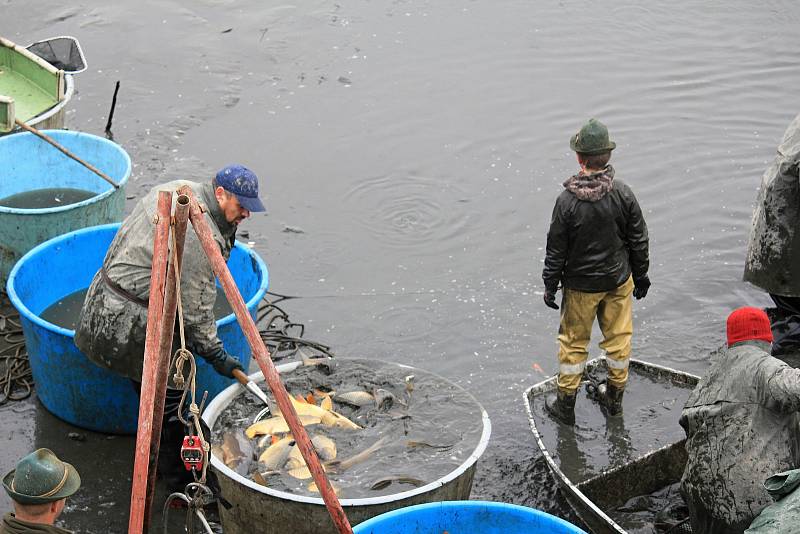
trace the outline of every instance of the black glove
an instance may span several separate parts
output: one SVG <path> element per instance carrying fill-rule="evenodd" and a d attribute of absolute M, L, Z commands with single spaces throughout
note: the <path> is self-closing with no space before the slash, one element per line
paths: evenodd
<path fill-rule="evenodd" d="M 230 378 L 233 378 L 233 371 L 237 369 L 244 371 L 242 364 L 239 360 L 228 353 L 224 349 L 220 349 L 212 355 L 205 359 L 212 365 L 216 372 L 223 376 Z"/>
<path fill-rule="evenodd" d="M 646 296 L 651 284 L 649 277 L 646 275 L 642 277 L 634 280 L 634 285 L 633 296 L 638 300 L 643 298 Z"/>
<path fill-rule="evenodd" d="M 550 307 L 550 308 L 558 310 L 559 308 L 555 301 L 556 297 L 557 288 L 546 288 L 545 290 L 543 299 L 546 306 Z"/>

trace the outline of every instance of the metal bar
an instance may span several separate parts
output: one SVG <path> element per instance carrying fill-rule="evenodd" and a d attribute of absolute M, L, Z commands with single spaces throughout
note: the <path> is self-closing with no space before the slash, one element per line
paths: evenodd
<path fill-rule="evenodd" d="M 170 251 L 166 277 L 166 290 L 164 300 L 161 334 L 159 342 L 155 402 L 153 410 L 150 461 L 148 473 L 144 521 L 144 531 L 149 532 L 155 486 L 165 401 L 176 316 L 177 300 L 179 290 L 176 286 L 177 277 L 173 263 L 173 258 L 177 257 L 177 271 L 181 269 L 186 232 L 188 223 L 188 210 L 189 198 L 184 195 L 180 195 L 177 200 L 175 208 L 173 244 L 175 257 Z"/>
<path fill-rule="evenodd" d="M 239 383 L 252 393 L 259 399 L 267 406 L 270 406 L 267 398 L 263 391 L 256 384 L 249 380 L 249 379 L 245 373 L 237 369 L 233 371 L 234 377 Z"/>
<path fill-rule="evenodd" d="M 352 529 L 342 507 L 329 482 L 316 452 L 292 404 L 256 326 L 247 309 L 203 214 L 193 194 L 189 193 L 190 199 L 190 220 L 202 246 L 247 339 L 253 354 L 271 390 L 318 488 L 339 534 L 352 534 Z M 180 192 L 185 192 L 187 188 L 183 188 Z"/>
<path fill-rule="evenodd" d="M 168 252 L 168 242 L 172 192 L 160 191 L 158 197 L 158 218 L 155 229 L 149 298 L 143 370 L 134 466 L 128 534 L 142 534 L 145 522 L 145 506 L 152 437 L 153 414 L 155 402 L 159 346 L 161 335 Z M 156 452 L 158 449 L 158 439 L 156 441 Z"/>

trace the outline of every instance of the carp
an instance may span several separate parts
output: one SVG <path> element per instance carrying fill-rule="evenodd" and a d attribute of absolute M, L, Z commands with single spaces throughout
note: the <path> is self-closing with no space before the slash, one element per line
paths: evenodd
<path fill-rule="evenodd" d="M 278 415 L 266 420 L 260 421 L 247 428 L 245 432 L 248 438 L 252 439 L 258 435 L 286 433 L 290 431 L 287 423 L 283 417 Z M 300 420 L 304 427 L 321 423 L 320 416 L 315 416 L 300 414 Z"/>
<path fill-rule="evenodd" d="M 380 490 L 385 488 L 394 483 L 411 485 L 415 487 L 420 487 L 426 484 L 425 482 L 419 479 L 403 475 L 393 475 L 391 476 L 383 477 L 375 481 L 370 488 L 373 490 Z"/>
<path fill-rule="evenodd" d="M 367 391 L 352 391 L 346 393 L 338 394 L 333 397 L 333 401 L 343 404 L 349 405 L 358 408 L 369 405 L 374 404 L 375 400 L 375 396 Z"/>
<path fill-rule="evenodd" d="M 340 472 L 348 469 L 353 466 L 366 460 L 375 452 L 385 445 L 389 438 L 389 436 L 385 436 L 363 451 L 355 455 L 343 460 L 334 460 L 326 463 L 326 466 Z"/>
<path fill-rule="evenodd" d="M 270 471 L 274 471 L 282 468 L 286 464 L 291 452 L 295 446 L 295 440 L 291 437 L 286 437 L 269 446 L 259 457 L 259 462 Z"/>

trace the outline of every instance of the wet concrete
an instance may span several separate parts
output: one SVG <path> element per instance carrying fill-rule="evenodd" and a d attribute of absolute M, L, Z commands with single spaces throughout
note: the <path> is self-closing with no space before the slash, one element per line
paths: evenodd
<path fill-rule="evenodd" d="M 559 316 L 541 304 L 541 261 L 553 201 L 576 165 L 567 140 L 592 115 L 606 122 L 618 147 L 611 161 L 641 203 L 651 234 L 653 287 L 645 300 L 635 302 L 633 350 L 637 357 L 702 375 L 710 351 L 722 344 L 726 313 L 741 305 L 769 306 L 769 297 L 740 281 L 755 192 L 787 124 L 796 114 L 799 5 L 788 0 L 769 3 L 684 1 L 674 4 L 497 1 L 401 0 L 392 3 L 320 0 L 300 5 L 221 0 L 104 3 L 94 0 L 78 5 L 10 0 L 1 6 L 6 37 L 23 44 L 56 35 L 77 35 L 90 67 L 76 79 L 77 94 L 66 111 L 71 128 L 102 135 L 116 80 L 122 81 L 112 133 L 133 157 L 128 209 L 151 186 L 179 177 L 201 180 L 232 160 L 245 163 L 261 175 L 269 212 L 243 223 L 256 250 L 269 262 L 272 290 L 304 297 L 283 304 L 292 317 L 308 325 L 306 335 L 332 346 L 340 357 L 370 357 L 416 365 L 447 377 L 473 392 L 494 420 L 493 440 L 478 469 L 472 496 L 530 505 L 565 515 L 529 434 L 521 398 L 524 388 L 557 371 L 555 340 Z M 10 413 L 20 407 L 0 407 L 10 441 L 0 452 L 0 471 L 9 470 L 21 453 L 45 444 L 60 453 L 65 440 L 60 432 L 35 440 L 38 424 L 54 425 L 34 402 L 35 415 Z M 79 532 L 114 532 L 127 507 L 101 508 L 108 486 L 100 479 L 87 486 L 85 508 L 64 515 Z M 97 440 L 91 448 L 66 445 L 70 459 L 91 472 L 98 450 L 107 455 L 103 471 L 124 482 L 130 473 L 127 444 Z M 114 502 L 126 502 L 126 487 L 116 487 Z"/>

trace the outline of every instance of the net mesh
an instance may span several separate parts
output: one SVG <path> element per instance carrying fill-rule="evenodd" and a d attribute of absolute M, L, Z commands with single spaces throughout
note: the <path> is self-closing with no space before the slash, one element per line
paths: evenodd
<path fill-rule="evenodd" d="M 80 72 L 86 68 L 86 62 L 77 40 L 70 37 L 59 37 L 35 43 L 27 47 L 28 50 L 40 57 L 58 69 L 71 73 Z"/>

